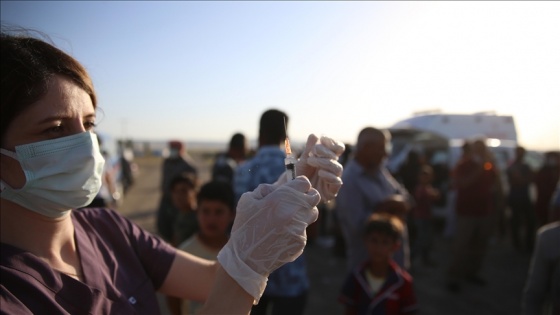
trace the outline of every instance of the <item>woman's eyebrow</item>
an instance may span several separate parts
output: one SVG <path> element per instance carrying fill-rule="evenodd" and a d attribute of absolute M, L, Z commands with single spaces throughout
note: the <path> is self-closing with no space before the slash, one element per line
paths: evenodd
<path fill-rule="evenodd" d="M 62 120 L 66 117 L 64 115 L 60 115 L 59 114 L 55 115 L 49 116 L 43 119 L 38 122 L 40 124 L 47 123 L 58 120 Z"/>

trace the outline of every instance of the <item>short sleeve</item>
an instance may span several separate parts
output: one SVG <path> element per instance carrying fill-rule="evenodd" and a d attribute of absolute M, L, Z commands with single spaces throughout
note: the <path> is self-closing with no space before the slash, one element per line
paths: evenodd
<path fill-rule="evenodd" d="M 139 267 L 149 277 L 156 291 L 162 285 L 168 273 L 176 254 L 176 249 L 157 236 L 143 229 L 117 212 L 109 209 L 98 208 L 75 210 L 75 218 L 79 220 L 85 232 L 101 254 L 110 255 L 112 260 L 116 260 L 121 268 L 115 268 L 118 273 L 127 274 L 128 271 L 118 269 L 129 268 L 131 273 L 138 273 Z"/>

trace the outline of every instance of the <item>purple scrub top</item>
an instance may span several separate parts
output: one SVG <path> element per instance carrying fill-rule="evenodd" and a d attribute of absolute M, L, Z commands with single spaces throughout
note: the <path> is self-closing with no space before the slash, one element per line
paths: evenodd
<path fill-rule="evenodd" d="M 77 280 L 53 269 L 41 259 L 28 252 L 7 244 L 0 243 L 0 314 L 161 314 L 155 292 L 162 285 L 174 259 L 176 250 L 170 245 L 136 225 L 116 212 L 108 209 L 98 208 L 73 210 L 72 217 L 75 229 L 75 238 L 84 276 L 83 282 Z"/>

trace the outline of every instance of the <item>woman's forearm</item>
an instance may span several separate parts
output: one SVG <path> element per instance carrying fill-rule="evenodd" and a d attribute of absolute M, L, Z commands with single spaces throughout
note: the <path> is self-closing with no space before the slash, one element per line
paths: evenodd
<path fill-rule="evenodd" d="M 163 294 L 174 297 L 198 301 L 202 302 L 206 300 L 210 293 L 212 284 L 215 282 L 215 277 L 217 269 L 217 262 L 203 259 L 186 252 L 178 250 L 169 272 L 163 284 L 159 290 Z"/>
<path fill-rule="evenodd" d="M 248 293 L 231 277 L 227 273 L 221 266 L 219 262 L 206 260 L 182 251 L 178 251 L 167 277 L 159 291 L 166 295 L 179 298 L 205 302 L 204 306 L 200 310 L 199 314 L 249 314 L 254 300 L 254 298 Z"/>
<path fill-rule="evenodd" d="M 211 314 L 249 314 L 253 304 L 254 298 L 249 294 L 231 277 L 227 273 L 218 263 L 213 285 L 211 289 L 210 293 L 206 302 L 199 312 L 198 315 Z"/>

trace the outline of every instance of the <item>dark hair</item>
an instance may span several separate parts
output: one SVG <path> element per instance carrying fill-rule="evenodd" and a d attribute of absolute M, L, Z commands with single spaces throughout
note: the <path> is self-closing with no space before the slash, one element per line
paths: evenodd
<path fill-rule="evenodd" d="M 241 133 L 235 133 L 230 140 L 229 147 L 230 148 L 245 148 L 246 144 L 246 140 L 245 136 Z"/>
<path fill-rule="evenodd" d="M 361 151 L 373 141 L 376 143 L 380 141 L 387 142 L 391 140 L 391 135 L 389 131 L 372 127 L 365 127 L 359 132 L 356 144 L 356 150 Z"/>
<path fill-rule="evenodd" d="M 12 35 L 5 32 L 3 27 L 0 39 L 1 54 L 0 63 L 1 72 L 0 83 L 1 96 L 0 101 L 0 135 L 3 143 L 5 133 L 12 121 L 32 104 L 41 99 L 48 91 L 49 84 L 55 75 L 62 75 L 69 79 L 89 95 L 95 109 L 98 105 L 92 81 L 85 68 L 75 59 L 53 45 L 41 39 L 30 36 L 28 31 L 17 31 L 21 35 Z"/>
<path fill-rule="evenodd" d="M 259 131 L 259 137 L 261 144 L 279 144 L 283 142 L 286 138 L 286 130 L 288 122 L 288 116 L 283 112 L 279 110 L 273 109 L 269 109 L 261 115 Z"/>
<path fill-rule="evenodd" d="M 421 162 L 421 154 L 418 152 L 414 150 L 410 150 L 407 156 L 407 162 L 411 163 L 412 164 L 420 164 Z"/>
<path fill-rule="evenodd" d="M 228 206 L 232 212 L 235 206 L 234 201 L 234 194 L 232 186 L 228 183 L 221 181 L 210 181 L 202 186 L 198 193 L 197 198 L 199 204 L 205 200 L 214 200 L 222 202 Z"/>
<path fill-rule="evenodd" d="M 522 146 L 517 146 L 515 150 L 515 152 L 516 156 L 523 157 L 526 153 L 526 149 Z"/>
<path fill-rule="evenodd" d="M 364 230 L 364 236 L 370 235 L 375 232 L 380 233 L 386 235 L 390 237 L 396 241 L 400 239 L 402 235 L 403 231 L 403 225 L 399 219 L 395 216 L 387 213 L 372 213 L 368 218 L 365 225 Z"/>
<path fill-rule="evenodd" d="M 175 140 L 173 140 L 168 142 L 168 145 L 170 148 L 179 149 L 179 150 L 183 148 L 183 143 L 181 141 Z"/>
<path fill-rule="evenodd" d="M 177 185 L 181 183 L 186 183 L 191 189 L 195 189 L 196 187 L 196 181 L 193 174 L 188 172 L 184 172 L 174 176 L 171 180 L 169 186 L 170 191 L 172 191 L 176 186 Z"/>

